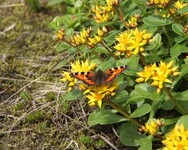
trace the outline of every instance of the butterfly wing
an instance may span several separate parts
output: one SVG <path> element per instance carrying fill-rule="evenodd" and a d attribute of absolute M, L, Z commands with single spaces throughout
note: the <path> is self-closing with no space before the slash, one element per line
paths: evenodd
<path fill-rule="evenodd" d="M 76 78 L 80 80 L 89 85 L 95 85 L 95 82 L 92 80 L 93 74 L 92 72 L 78 72 L 76 73 L 72 73 L 71 75 Z"/>
<path fill-rule="evenodd" d="M 91 72 L 81 72 L 73 73 L 70 75 L 82 81 L 88 85 L 99 85 L 107 83 L 112 81 L 119 75 L 128 67 L 126 66 L 122 66 L 118 67 L 112 68 L 108 70 L 105 72 L 104 72 L 100 70 L 95 73 L 95 74 Z"/>
<path fill-rule="evenodd" d="M 108 77 L 105 81 L 105 83 L 111 82 L 112 81 L 126 69 L 127 69 L 127 66 L 122 66 L 118 67 L 112 68 L 106 71 L 106 74 L 108 74 Z"/>
<path fill-rule="evenodd" d="M 108 74 L 107 74 L 99 69 L 91 78 L 94 83 L 95 81 L 95 85 L 101 85 L 107 82 L 104 81 L 108 78 Z"/>

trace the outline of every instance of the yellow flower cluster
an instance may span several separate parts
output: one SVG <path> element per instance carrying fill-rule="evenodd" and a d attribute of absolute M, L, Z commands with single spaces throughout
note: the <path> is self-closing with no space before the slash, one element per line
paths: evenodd
<path fill-rule="evenodd" d="M 115 54 L 118 55 L 126 54 L 127 58 L 128 57 L 133 54 L 134 55 L 138 54 L 139 53 L 143 53 L 144 51 L 144 46 L 148 43 L 152 36 L 152 34 L 146 32 L 148 31 L 144 30 L 139 31 L 138 28 L 133 29 L 135 30 L 127 30 L 119 34 L 119 36 L 115 38 L 118 42 L 114 47 L 118 52 Z"/>
<path fill-rule="evenodd" d="M 177 1 L 173 4 L 174 8 L 170 8 L 171 14 L 175 13 L 176 12 L 184 7 L 188 4 L 187 2 L 182 2 L 178 0 L 179 1 Z M 187 16 L 188 14 L 188 13 L 184 13 L 186 14 L 183 14 L 183 16 Z"/>
<path fill-rule="evenodd" d="M 169 17 L 173 14 L 177 12 L 179 10 L 186 6 L 188 3 L 187 2 L 183 2 L 178 0 L 176 1 L 173 2 L 175 3 L 170 3 L 169 7 L 168 5 L 168 10 L 170 10 L 166 13 L 164 13 L 163 9 L 159 10 L 159 15 L 160 13 L 161 12 L 162 12 L 161 16 L 164 17 Z M 186 13 L 181 16 L 187 16 L 188 14 L 188 13 Z"/>
<path fill-rule="evenodd" d="M 111 82 L 113 83 L 108 84 L 92 86 L 88 86 L 82 83 L 79 84 L 79 86 L 80 90 L 84 91 L 84 93 L 85 97 L 90 101 L 88 102 L 90 106 L 94 106 L 98 105 L 100 108 L 102 105 L 102 101 L 105 99 L 107 99 L 112 96 L 115 95 L 115 92 L 118 88 L 118 86 L 116 82 Z M 84 61 L 86 62 L 82 61 L 76 61 L 75 63 L 71 63 L 71 68 L 72 66 L 71 72 L 88 72 L 94 70 L 94 69 L 96 66 L 96 64 L 92 62 L 90 64 L 88 60 Z M 64 71 L 63 73 L 63 77 L 61 80 L 62 82 L 67 83 L 68 87 L 68 91 L 72 90 L 75 86 L 78 80 L 70 76 L 70 73 Z"/>
<path fill-rule="evenodd" d="M 176 125 L 174 129 L 169 133 L 167 134 L 166 139 L 161 142 L 166 146 L 162 149 L 165 150 L 188 150 L 188 130 L 184 128 L 184 125 L 182 124 L 180 125 Z"/>
<path fill-rule="evenodd" d="M 101 5 L 93 7 L 92 10 L 92 11 L 94 14 L 94 18 L 97 23 L 105 22 L 111 20 L 114 15 L 114 12 L 113 7 L 117 5 L 118 5 L 118 0 L 106 0 L 107 6 L 101 6 Z"/>
<path fill-rule="evenodd" d="M 129 28 L 136 28 L 138 25 L 138 21 L 140 17 L 140 15 L 134 15 L 136 16 L 131 16 L 129 20 L 125 22 L 126 26 Z"/>
<path fill-rule="evenodd" d="M 87 45 L 88 44 L 90 48 L 92 48 L 96 45 L 102 41 L 102 37 L 103 37 L 106 32 L 107 34 L 107 29 L 108 28 L 104 27 L 101 29 L 98 28 L 97 32 L 98 30 L 97 34 L 94 35 L 94 37 L 88 39 Z"/>
<path fill-rule="evenodd" d="M 71 63 L 72 72 L 87 72 L 94 69 L 96 66 L 96 64 L 94 63 L 89 63 L 87 59 L 84 63 L 83 60 L 81 63 L 79 60 L 74 63 Z M 64 77 L 60 80 L 64 83 L 67 83 L 68 91 L 71 91 L 75 86 L 78 80 L 77 79 L 72 77 L 70 74 L 70 72 L 63 71 L 62 76 Z"/>
<path fill-rule="evenodd" d="M 89 102 L 88 102 L 90 106 L 94 106 L 98 105 L 98 107 L 101 107 L 102 105 L 102 101 L 105 99 L 109 99 L 110 97 L 115 95 L 115 92 L 118 88 L 118 86 L 116 82 L 111 82 L 113 83 L 103 85 L 93 86 L 88 86 L 84 93 L 89 100 Z"/>
<path fill-rule="evenodd" d="M 76 85 L 77 79 L 71 77 L 69 72 L 63 71 L 62 75 L 63 77 L 64 78 L 60 79 L 61 82 L 66 83 L 67 83 L 68 90 L 66 91 L 71 91 L 74 87 Z"/>
<path fill-rule="evenodd" d="M 84 29 L 80 32 L 71 37 L 68 41 L 71 45 L 76 47 L 77 46 L 84 44 L 86 44 L 88 41 L 89 35 L 90 37 L 91 28 L 86 29 L 88 30 Z"/>
<path fill-rule="evenodd" d="M 71 63 L 71 72 L 87 72 L 92 70 L 96 67 L 96 63 L 91 62 L 90 64 L 88 60 L 84 61 L 86 62 L 82 61 L 80 62 L 78 59 L 75 63 Z"/>
<path fill-rule="evenodd" d="M 169 4 L 170 0 L 148 0 L 147 4 L 150 6 L 154 6 L 153 5 L 160 7 L 158 8 L 164 8 Z"/>
<path fill-rule="evenodd" d="M 84 29 L 80 32 L 74 35 L 69 39 L 65 39 L 65 34 L 64 29 L 59 30 L 56 34 L 55 38 L 58 40 L 62 40 L 66 42 L 75 47 L 77 46 L 84 45 L 84 44 L 90 46 L 88 47 L 92 48 L 96 45 L 101 42 L 103 37 L 106 32 L 107 34 L 107 28 L 105 27 L 100 28 L 102 29 L 98 28 L 97 31 L 97 33 L 92 37 L 90 37 L 91 32 L 92 30 L 90 29 L 92 28 Z"/>
<path fill-rule="evenodd" d="M 141 132 L 148 133 L 148 134 L 153 135 L 157 135 L 160 128 L 160 127 L 164 125 L 164 122 L 163 122 L 158 119 L 152 119 L 147 123 L 145 123 L 145 126 L 141 126 L 141 128 L 137 129 Z"/>
<path fill-rule="evenodd" d="M 157 87 L 157 93 L 159 93 L 163 87 L 164 87 L 165 83 L 172 83 L 172 81 L 167 78 L 171 75 L 172 76 L 176 76 L 180 74 L 180 72 L 176 72 L 176 71 L 178 67 L 179 66 L 177 66 L 173 68 L 171 68 L 173 63 L 173 61 L 172 61 L 167 64 L 161 61 L 159 65 L 159 67 L 158 68 L 155 62 L 153 65 L 146 66 L 144 67 L 144 71 L 137 73 L 140 77 L 136 79 L 136 82 L 145 82 L 149 80 L 150 78 L 152 81 L 151 85 Z"/>
<path fill-rule="evenodd" d="M 61 30 L 57 31 L 55 38 L 57 40 L 64 40 L 65 34 L 63 27 Z"/>

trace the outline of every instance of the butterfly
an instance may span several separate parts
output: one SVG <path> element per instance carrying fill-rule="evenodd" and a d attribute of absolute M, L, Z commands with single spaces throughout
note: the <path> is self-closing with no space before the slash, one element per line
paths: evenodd
<path fill-rule="evenodd" d="M 90 72 L 80 72 L 72 73 L 71 76 L 76 78 L 82 81 L 86 84 L 88 85 L 92 85 L 96 86 L 112 82 L 112 81 L 126 69 L 127 69 L 127 66 L 121 66 L 113 68 L 106 70 L 104 73 L 103 71 L 99 69 L 96 73 Z"/>

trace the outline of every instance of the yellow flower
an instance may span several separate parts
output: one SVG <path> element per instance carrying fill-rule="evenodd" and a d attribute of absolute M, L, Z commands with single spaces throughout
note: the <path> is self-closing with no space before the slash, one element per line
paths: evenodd
<path fill-rule="evenodd" d="M 92 48 L 93 47 L 102 41 L 102 38 L 103 36 L 107 31 L 106 27 L 101 28 L 103 29 L 98 28 L 98 30 L 96 31 L 98 31 L 96 35 L 95 34 L 93 38 L 88 38 L 88 40 L 87 44 Z"/>
<path fill-rule="evenodd" d="M 131 35 L 129 31 L 123 31 L 125 32 L 121 32 L 115 39 L 119 42 L 118 44 L 114 46 L 115 49 L 121 53 L 126 53 L 130 51 L 130 49 L 128 49 L 131 44 L 130 41 L 132 39 Z"/>
<path fill-rule="evenodd" d="M 160 72 L 160 69 L 157 73 L 157 70 L 155 74 L 151 79 L 154 81 L 150 84 L 153 86 L 159 87 L 157 89 L 157 93 L 159 93 L 163 87 L 164 85 L 164 83 L 172 83 L 172 80 L 171 82 L 168 78 L 167 80 L 168 74 L 169 73 Z"/>
<path fill-rule="evenodd" d="M 170 0 L 150 0 L 146 3 L 150 6 L 151 6 L 155 5 L 159 7 L 160 8 L 164 8 L 169 4 Z"/>
<path fill-rule="evenodd" d="M 134 51 L 133 52 L 134 55 L 140 53 L 138 52 L 142 52 L 144 51 L 143 46 L 147 44 L 152 35 L 152 34 L 146 32 L 146 30 L 139 31 L 137 27 L 136 29 L 132 31 L 133 37 L 135 37 L 131 40 L 131 44 L 130 49 Z"/>
<path fill-rule="evenodd" d="M 86 95 L 86 96 L 89 100 L 89 102 L 88 102 L 90 106 L 95 106 L 97 102 L 99 108 L 100 107 L 102 106 L 102 99 L 103 99 L 105 95 L 104 94 L 100 94 L 92 92 L 90 92 L 90 95 Z"/>
<path fill-rule="evenodd" d="M 68 41 L 72 46 L 80 46 L 78 45 L 86 44 L 88 40 L 91 30 L 91 28 L 86 29 L 88 30 L 84 29 L 80 32 L 71 37 Z"/>
<path fill-rule="evenodd" d="M 122 53 L 125 53 L 130 54 L 130 52 L 135 55 L 139 53 L 139 52 L 143 53 L 144 51 L 144 46 L 148 43 L 151 38 L 152 34 L 146 32 L 146 30 L 142 30 L 140 31 L 136 28 L 137 29 L 122 32 L 117 38 L 116 36 L 116 40 L 120 43 L 116 43 L 118 44 L 114 46 L 115 49 Z"/>
<path fill-rule="evenodd" d="M 115 92 L 118 88 L 118 86 L 116 82 L 112 82 L 114 83 L 109 84 L 94 86 L 89 86 L 87 90 L 86 89 L 84 93 L 89 100 L 89 102 L 88 102 L 90 106 L 93 106 L 98 105 L 99 108 L 100 106 L 101 108 L 103 99 L 109 99 L 110 97 L 115 95 Z"/>
<path fill-rule="evenodd" d="M 104 34 L 107 33 L 107 29 L 104 25 L 101 30 L 99 27 L 97 30 L 98 32 L 97 33 L 99 37 L 103 37 Z"/>
<path fill-rule="evenodd" d="M 136 78 L 136 82 L 146 82 L 150 77 L 154 75 L 154 72 L 156 68 L 156 64 L 155 63 L 152 65 L 146 66 L 144 67 L 144 71 L 137 73 L 140 77 L 137 79 Z"/>
<path fill-rule="evenodd" d="M 84 61 L 79 61 L 79 60 L 74 63 L 71 63 L 72 71 L 73 72 L 87 72 L 94 69 L 96 66 L 96 64 L 92 62 L 90 64 L 88 60 Z M 63 74 L 63 78 L 61 79 L 60 79 L 63 83 L 67 83 L 68 89 L 68 91 L 71 91 L 76 84 L 77 83 L 77 79 L 72 77 L 69 72 L 63 71 L 62 76 Z M 80 86 L 82 87 L 81 89 L 83 88 L 84 90 L 84 86 Z"/>
<path fill-rule="evenodd" d="M 114 6 L 118 5 L 119 1 L 118 3 L 118 0 L 106 0 L 107 5 L 110 6 Z"/>
<path fill-rule="evenodd" d="M 93 85 L 91 86 L 83 84 L 84 83 L 79 84 L 79 86 L 80 90 L 84 91 L 84 92 L 85 97 L 90 101 L 88 102 L 90 106 L 94 106 L 98 105 L 98 107 L 101 107 L 102 105 L 102 101 L 108 99 L 116 94 L 116 90 L 118 89 L 118 86 L 116 82 L 114 80 L 114 82 L 106 84 Z M 80 62 L 79 60 L 74 63 L 71 63 L 72 71 L 73 72 L 87 72 L 93 70 L 96 66 L 96 64 L 92 62 L 90 64 L 88 60 L 84 61 L 82 61 Z"/>
<path fill-rule="evenodd" d="M 101 43 L 102 38 L 96 35 L 95 34 L 93 38 L 89 38 L 89 42 L 88 43 L 90 42 L 95 45 L 99 43 L 100 41 Z"/>
<path fill-rule="evenodd" d="M 92 62 L 90 64 L 88 60 L 84 61 L 86 62 L 82 61 L 80 62 L 78 59 L 75 63 L 71 63 L 71 68 L 72 66 L 71 72 L 87 72 L 93 70 L 96 66 L 96 64 Z"/>
<path fill-rule="evenodd" d="M 113 18 L 114 14 L 114 12 L 113 7 L 117 5 L 118 4 L 117 0 L 107 0 L 106 3 L 107 1 L 107 6 L 101 6 L 101 5 L 93 7 L 92 10 L 92 11 L 94 14 L 94 18 L 97 23 L 105 22 L 111 20 Z"/>
<path fill-rule="evenodd" d="M 178 10 L 186 6 L 187 4 L 188 3 L 184 3 L 178 0 L 179 1 L 177 1 L 172 5 Z"/>
<path fill-rule="evenodd" d="M 138 15 L 134 15 L 136 16 L 131 16 L 129 20 L 126 22 L 125 22 L 127 27 L 130 28 L 134 28 L 138 26 L 138 20 L 140 16 Z"/>
<path fill-rule="evenodd" d="M 184 128 L 184 125 L 182 124 L 180 125 L 176 125 L 174 129 L 169 133 L 166 135 L 166 139 L 161 142 L 166 146 L 162 149 L 165 150 L 187 150 L 188 148 L 188 130 Z"/>
<path fill-rule="evenodd" d="M 170 83 L 171 85 L 172 81 L 169 79 L 167 79 L 171 76 L 176 76 L 180 74 L 180 72 L 176 72 L 176 71 L 178 67 L 171 68 L 173 63 L 173 61 L 172 61 L 168 63 L 167 64 L 161 61 L 160 62 L 159 67 L 157 67 L 155 63 L 153 65 L 147 66 L 144 67 L 144 71 L 142 71 L 138 73 L 137 73 L 140 77 L 136 79 L 136 82 L 145 82 L 150 79 L 152 80 L 152 81 L 151 85 L 157 87 L 157 92 L 158 94 L 165 85 L 165 83 Z"/>
<path fill-rule="evenodd" d="M 158 119 L 152 119 L 147 122 L 149 123 L 145 123 L 145 126 L 141 126 L 141 128 L 139 128 L 140 133 L 141 132 L 148 133 L 152 135 L 157 135 L 160 128 L 160 127 L 164 125 L 164 122 L 163 122 Z"/>
<path fill-rule="evenodd" d="M 68 87 L 68 91 L 71 91 L 76 84 L 77 80 L 77 79 L 71 77 L 69 72 L 63 71 L 62 76 L 63 74 L 63 78 L 59 80 L 63 82 L 63 83 L 67 83 Z"/>
<path fill-rule="evenodd" d="M 57 32 L 55 38 L 57 40 L 64 40 L 65 34 L 63 27 L 62 29 Z"/>

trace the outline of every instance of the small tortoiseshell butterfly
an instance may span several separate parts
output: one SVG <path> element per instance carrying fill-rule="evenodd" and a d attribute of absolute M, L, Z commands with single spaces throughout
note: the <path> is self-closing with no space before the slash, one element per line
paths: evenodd
<path fill-rule="evenodd" d="M 104 72 L 103 71 L 99 69 L 96 73 L 90 72 L 80 72 L 72 73 L 71 75 L 76 78 L 84 82 L 85 84 L 90 85 L 100 85 L 105 84 L 111 82 L 126 69 L 127 69 L 127 66 L 119 66 L 121 67 L 117 67 L 109 69 Z"/>

